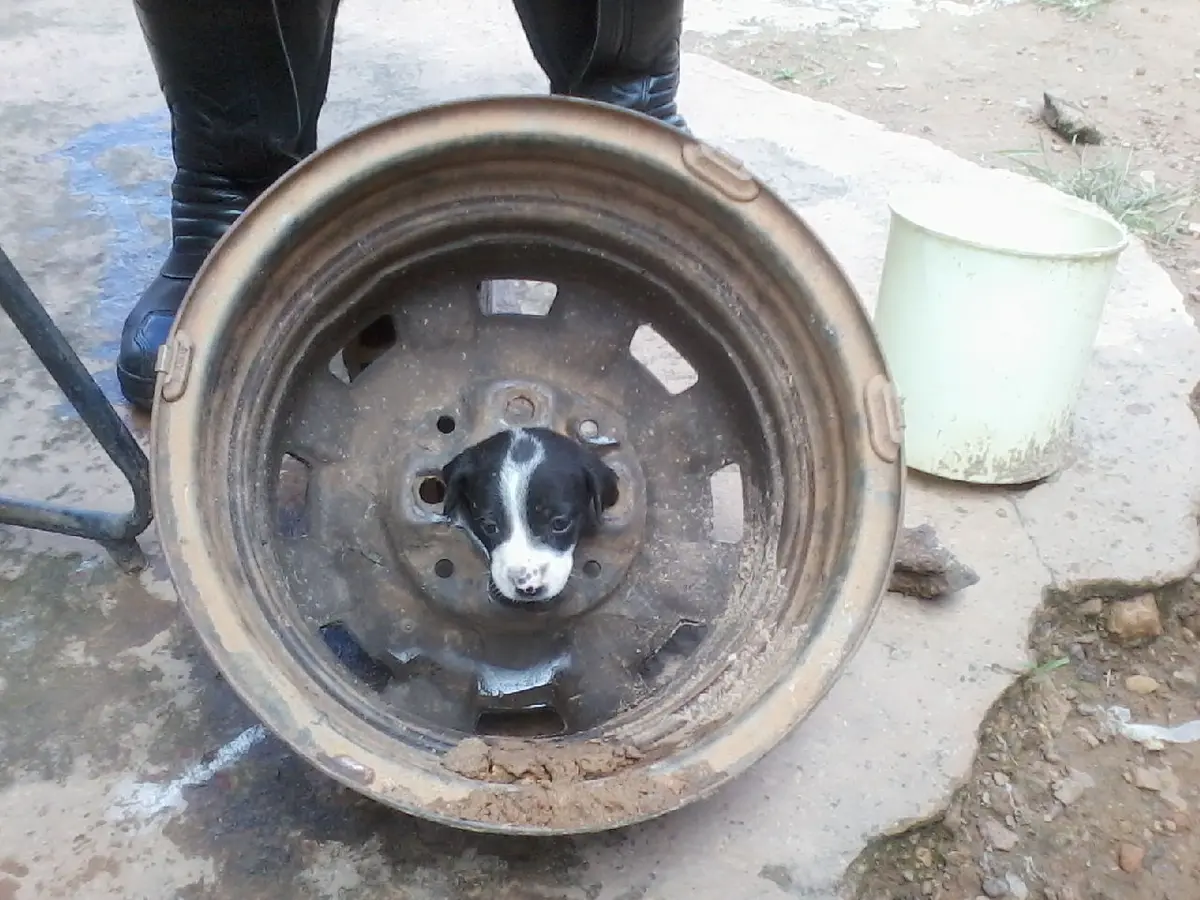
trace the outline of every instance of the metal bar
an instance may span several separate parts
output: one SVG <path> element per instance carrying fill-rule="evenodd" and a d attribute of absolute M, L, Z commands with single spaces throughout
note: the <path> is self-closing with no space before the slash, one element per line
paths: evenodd
<path fill-rule="evenodd" d="M 130 572 L 144 567 L 145 561 L 136 539 L 152 521 L 149 465 L 146 455 L 6 253 L 0 247 L 0 305 L 112 461 L 124 475 L 133 493 L 133 510 L 123 514 L 61 506 L 0 496 L 0 524 L 14 525 L 93 540 L 102 544 L 121 568 Z"/>

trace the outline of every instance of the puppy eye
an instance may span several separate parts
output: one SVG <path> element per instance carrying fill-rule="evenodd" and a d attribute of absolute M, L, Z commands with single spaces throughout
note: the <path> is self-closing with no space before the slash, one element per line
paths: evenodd
<path fill-rule="evenodd" d="M 486 535 L 493 536 L 498 533 L 499 529 L 497 523 L 491 520 L 481 520 L 480 525 L 481 529 Z"/>
<path fill-rule="evenodd" d="M 550 527 L 553 532 L 558 533 L 564 533 L 570 530 L 571 524 L 571 519 L 565 516 L 557 516 L 550 520 Z"/>

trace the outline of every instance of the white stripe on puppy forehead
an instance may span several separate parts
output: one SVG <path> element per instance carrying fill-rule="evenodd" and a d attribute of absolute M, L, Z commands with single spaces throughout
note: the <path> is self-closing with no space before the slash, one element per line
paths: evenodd
<path fill-rule="evenodd" d="M 512 551 L 519 555 L 527 555 L 533 544 L 533 538 L 529 531 L 526 516 L 526 507 L 530 482 L 533 472 L 545 458 L 545 450 L 540 440 L 521 429 L 513 429 L 511 442 L 500 470 L 500 490 L 511 531 L 506 543 L 512 543 Z"/>

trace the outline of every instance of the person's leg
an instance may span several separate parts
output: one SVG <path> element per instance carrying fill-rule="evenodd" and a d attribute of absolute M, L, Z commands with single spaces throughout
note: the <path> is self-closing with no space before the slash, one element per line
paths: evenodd
<path fill-rule="evenodd" d="M 688 126 L 675 105 L 680 75 L 680 37 L 682 29 L 683 0 L 513 0 L 534 57 L 550 80 L 551 93 L 592 99 L 640 112 L 686 131 Z"/>
<path fill-rule="evenodd" d="M 137 13 L 171 118 L 172 146 L 176 170 L 171 190 L 172 243 L 164 265 L 130 312 L 124 326 L 117 365 L 118 380 L 127 400 L 146 410 L 153 401 L 156 357 L 190 282 L 212 247 L 249 204 L 292 166 L 316 149 L 317 119 L 327 91 L 337 0 L 135 0 Z"/>

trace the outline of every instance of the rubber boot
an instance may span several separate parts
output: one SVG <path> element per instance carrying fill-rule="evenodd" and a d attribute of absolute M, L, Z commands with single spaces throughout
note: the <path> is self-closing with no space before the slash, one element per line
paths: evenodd
<path fill-rule="evenodd" d="M 677 110 L 676 97 L 680 79 L 680 41 L 684 0 L 513 0 L 534 57 L 550 81 L 550 93 L 591 99 L 639 112 L 687 132 L 687 123 Z"/>
<path fill-rule="evenodd" d="M 154 397 L 156 358 L 191 281 L 216 242 L 259 194 L 316 148 L 317 120 L 326 96 L 338 0 L 135 0 L 136 10 L 170 115 L 175 174 L 171 189 L 172 242 L 166 261 L 126 318 L 116 367 L 123 394 L 134 406 L 148 411 Z"/>

